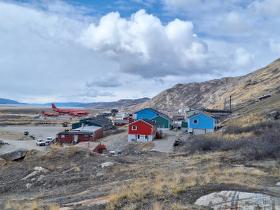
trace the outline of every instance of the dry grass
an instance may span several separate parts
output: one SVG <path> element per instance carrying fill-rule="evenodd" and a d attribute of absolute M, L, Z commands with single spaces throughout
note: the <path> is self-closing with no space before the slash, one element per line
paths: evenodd
<path fill-rule="evenodd" d="M 230 134 L 224 133 L 220 131 L 212 133 L 209 133 L 203 136 L 205 137 L 203 138 L 210 139 L 217 138 L 215 139 L 223 138 L 225 140 L 229 140 L 229 141 L 233 140 L 237 140 L 242 138 L 246 138 L 253 137 L 255 136 L 254 132 L 248 132 L 240 133 Z"/>
<path fill-rule="evenodd" d="M 172 171 L 168 170 L 164 170 L 161 168 L 155 168 L 153 171 L 153 175 L 146 174 L 146 176 L 141 178 L 136 178 L 133 182 L 123 185 L 112 192 L 108 209 L 122 208 L 127 204 L 133 204 L 151 199 L 154 200 L 159 200 L 182 194 L 183 193 L 195 187 L 201 187 L 203 188 L 210 184 L 214 184 L 221 185 L 221 184 L 230 185 L 242 186 L 246 187 L 257 188 L 261 185 L 263 178 L 269 175 L 267 172 L 257 168 L 248 168 L 244 166 L 224 167 L 222 162 L 215 158 L 213 154 L 211 155 L 207 155 L 193 156 L 188 158 L 196 160 L 193 162 L 188 162 L 182 167 Z M 170 209 L 186 209 L 188 208 L 179 208 L 178 206 Z M 188 167 L 193 164 L 197 165 L 201 167 Z M 219 153 L 215 155 L 219 157 Z"/>
<path fill-rule="evenodd" d="M 9 200 L 5 203 L 4 208 L 4 210 L 59 210 L 60 208 L 58 204 L 50 204 L 46 206 L 43 207 L 38 200 L 21 201 Z"/>
<path fill-rule="evenodd" d="M 238 126 L 242 125 L 243 127 L 259 123 L 264 122 L 264 118 L 261 113 L 256 113 L 258 114 L 252 113 L 254 114 L 246 114 L 240 116 L 240 117 L 233 119 L 229 119 L 231 120 L 226 123 L 227 126 Z"/>

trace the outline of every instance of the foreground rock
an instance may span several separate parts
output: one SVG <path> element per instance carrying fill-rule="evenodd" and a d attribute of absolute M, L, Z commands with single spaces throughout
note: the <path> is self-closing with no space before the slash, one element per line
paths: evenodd
<path fill-rule="evenodd" d="M 24 159 L 24 158 L 26 155 L 28 151 L 29 150 L 20 149 L 9 153 L 7 153 L 0 155 L 0 159 L 1 158 L 7 161 L 14 161 Z"/>
<path fill-rule="evenodd" d="M 42 167 L 34 167 L 34 171 L 26 176 L 27 177 L 25 177 L 21 180 L 26 180 L 34 177 L 35 176 L 42 174 L 45 174 L 49 172 L 48 170 Z M 38 177 L 41 179 L 44 177 Z"/>
<path fill-rule="evenodd" d="M 211 209 L 215 210 L 226 209 L 244 209 L 248 210 L 263 209 L 280 209 L 280 198 L 272 197 L 268 195 L 257 193 L 251 193 L 235 191 L 220 191 L 222 192 L 217 192 L 206 195 L 199 198 L 195 203 L 197 205 L 211 207 Z"/>

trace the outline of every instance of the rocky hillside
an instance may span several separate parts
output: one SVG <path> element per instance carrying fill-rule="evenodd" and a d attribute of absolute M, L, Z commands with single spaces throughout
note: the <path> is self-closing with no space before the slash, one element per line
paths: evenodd
<path fill-rule="evenodd" d="M 261 69 L 240 77 L 234 77 L 218 79 L 199 83 L 178 84 L 173 87 L 162 92 L 147 102 L 140 105 L 136 108 L 148 107 L 152 107 L 170 112 L 179 111 L 177 110 L 186 107 L 201 108 L 201 107 L 208 108 L 223 109 L 225 99 L 229 101 L 230 96 L 232 96 L 232 104 L 234 109 L 245 105 L 258 99 L 258 97 L 268 94 L 272 94 L 280 93 L 280 58 L 271 64 Z"/>

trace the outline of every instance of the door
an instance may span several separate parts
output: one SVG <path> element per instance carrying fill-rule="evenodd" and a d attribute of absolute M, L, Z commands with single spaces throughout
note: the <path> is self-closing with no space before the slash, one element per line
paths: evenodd
<path fill-rule="evenodd" d="M 145 137 L 147 136 L 143 135 L 138 135 L 138 140 L 141 141 L 147 141 L 147 139 Z"/>

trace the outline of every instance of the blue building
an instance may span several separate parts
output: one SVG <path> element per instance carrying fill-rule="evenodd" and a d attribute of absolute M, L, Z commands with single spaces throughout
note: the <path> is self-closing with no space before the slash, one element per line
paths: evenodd
<path fill-rule="evenodd" d="M 171 119 L 166 115 L 152 108 L 145 108 L 143 109 L 138 111 L 134 113 L 134 118 L 137 120 L 151 120 L 155 121 L 158 129 L 170 129 L 171 125 Z"/>
<path fill-rule="evenodd" d="M 143 109 L 138 111 L 134 113 L 134 118 L 137 120 L 146 119 L 151 120 L 159 115 L 159 112 L 154 109 L 150 108 L 145 108 Z"/>
<path fill-rule="evenodd" d="M 206 114 L 202 112 L 200 112 L 200 113 L 192 115 L 187 119 L 188 125 L 188 132 L 194 134 L 194 135 L 201 134 L 209 133 L 214 132 L 216 125 L 216 119 L 211 116 Z"/>

